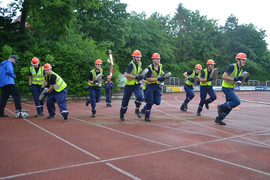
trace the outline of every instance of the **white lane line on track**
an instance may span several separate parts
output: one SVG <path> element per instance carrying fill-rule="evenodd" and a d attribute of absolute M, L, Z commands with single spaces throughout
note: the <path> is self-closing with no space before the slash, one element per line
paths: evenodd
<path fill-rule="evenodd" d="M 252 101 L 253 100 L 240 99 L 241 101 L 246 102 L 254 103 L 259 104 L 270 105 L 270 103 L 264 102 Z"/>
<path fill-rule="evenodd" d="M 174 148 L 170 148 L 166 150 L 157 151 L 159 152 L 163 152 L 168 150 L 172 150 L 182 148 L 195 146 L 208 143 L 213 142 L 222 141 L 228 139 L 232 139 L 232 138 L 244 136 L 255 133 L 261 133 L 267 130 L 262 130 L 264 131 L 254 132 L 248 133 L 240 135 L 233 136 L 233 137 L 218 139 L 219 140 L 210 141 L 202 143 L 199 143 L 191 145 L 178 147 Z M 246 166 L 242 166 L 240 165 L 238 166 L 244 167 Z M 138 156 L 140 155 L 136 155 L 134 156 Z M 120 159 L 124 158 L 126 157 L 123 157 Z M 94 125 L 96 125 L 95 123 Z M 153 153 L 155 153 L 154 151 Z M 129 157 L 131 157 L 130 155 Z M 111 160 L 113 160 L 112 158 Z M 247 168 L 249 168 L 248 166 Z M 259 170 L 258 172 L 260 172 Z M 269 145 L 268 146 L 269 148 Z"/>
<path fill-rule="evenodd" d="M 197 143 L 195 144 L 182 146 L 164 149 L 162 150 L 153 151 L 151 152 L 138 154 L 120 157 L 102 160 L 100 160 L 93 162 L 82 163 L 73 165 L 66 166 L 55 168 L 48 169 L 36 171 L 25 173 L 17 174 L 9 176 L 4 177 L 0 177 L 0 179 L 8 179 L 18 177 L 35 174 L 48 172 L 53 171 L 60 170 L 77 167 L 95 164 L 102 163 L 112 162 L 113 161 L 126 159 L 130 158 L 137 157 L 159 153 L 175 150 L 181 150 L 184 148 L 186 148 L 200 145 L 205 144 L 221 141 L 232 139 L 236 137 L 240 137 L 238 136 L 240 135 L 236 136 L 214 140 L 201 143 Z M 222 160 L 220 161 L 229 162 L 231 166 L 232 165 L 253 171 L 253 169 L 248 167 L 244 166 L 234 163 L 230 163 L 229 161 Z M 263 172 L 259 170 L 256 170 L 254 171 L 258 173 Z M 260 133 L 261 131 L 259 132 L 254 132 L 256 133 Z M 243 136 L 247 134 L 244 134 L 240 136 Z M 264 174 L 265 174 L 265 172 L 261 173 Z M 252 133 L 247 133 L 250 134 Z"/>
<path fill-rule="evenodd" d="M 78 150 L 81 151 L 86 154 L 98 160 L 101 159 L 100 157 L 96 156 L 93 154 L 77 146 L 62 138 L 47 130 L 30 121 L 25 118 L 24 120 L 29 123 L 44 131 L 49 134 L 58 139 L 64 142 Z M 129 178 L 131 174 L 115 166 L 114 166 L 115 168 L 113 169 L 117 168 L 120 172 L 125 174 L 129 176 Z M 14 114 L 16 114 L 11 111 L 12 110 L 6 109 L 10 112 Z M 28 175 L 30 175 L 26 173 L 25 175 L 23 174 L 22 176 Z M 114 165 L 109 166 L 111 167 Z M 2 179 L 1 176 L 0 179 Z M 26 105 L 28 105 L 27 103 Z M 29 106 L 31 106 L 30 104 Z M 9 179 L 8 177 L 7 179 Z"/>
<path fill-rule="evenodd" d="M 115 166 L 110 163 L 107 163 L 105 164 L 116 170 L 119 172 L 120 172 L 131 178 L 135 180 L 141 180 L 141 179 L 125 171 L 124 171 L 121 169 Z"/>
<path fill-rule="evenodd" d="M 176 116 L 154 108 L 155 109 L 160 112 L 169 116 L 178 118 L 182 120 L 184 120 L 190 123 L 195 124 L 199 126 L 206 127 L 204 128 L 211 129 L 217 131 L 218 131 L 231 135 L 235 135 L 235 134 L 222 130 L 210 127 L 196 122 L 191 121 L 181 117 L 178 117 Z M 256 142 L 256 143 L 268 146 L 270 146 L 270 144 L 265 143 L 258 141 L 248 138 L 244 137 L 240 137 L 242 138 L 250 141 Z M 264 128 L 264 130 L 270 130 L 269 128 Z M 163 102 L 169 105 L 174 106 L 166 102 Z"/>
<path fill-rule="evenodd" d="M 210 159 L 224 163 L 234 166 L 249 170 L 257 173 L 263 174 L 269 176 L 270 176 L 270 173 L 269 173 L 262 171 L 256 169 L 241 165 L 227 161 L 217 158 L 206 155 L 199 153 L 183 149 L 179 149 L 182 151 L 193 154 L 199 156 L 204 157 L 208 159 Z"/>

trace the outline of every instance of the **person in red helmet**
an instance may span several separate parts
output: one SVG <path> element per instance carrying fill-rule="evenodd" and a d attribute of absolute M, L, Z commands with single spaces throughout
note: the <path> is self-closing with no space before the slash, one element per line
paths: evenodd
<path fill-rule="evenodd" d="M 212 71 L 214 68 L 215 63 L 214 60 L 210 59 L 209 59 L 206 64 L 207 66 L 208 67 L 201 72 L 200 81 L 200 100 L 201 98 L 197 112 L 197 116 L 201 116 L 201 112 L 203 108 L 203 105 L 205 105 L 206 109 L 209 109 L 209 104 L 213 102 L 217 97 L 212 85 L 212 80 L 213 82 L 214 78 L 211 78 L 210 75 Z M 210 97 L 206 99 L 207 95 L 207 93 Z"/>
<path fill-rule="evenodd" d="M 143 79 L 142 78 L 140 74 L 142 70 L 142 66 L 141 59 L 142 55 L 140 51 L 139 50 L 135 50 L 132 54 L 132 57 L 133 59 L 129 64 L 126 70 L 125 75 L 126 79 L 126 83 L 123 96 L 122 103 L 120 111 L 120 118 L 123 122 L 125 120 L 124 118 L 124 114 L 125 114 L 128 108 L 128 104 L 131 96 L 134 91 L 134 93 L 136 98 L 135 103 L 136 107 L 135 109 L 135 113 L 139 119 L 140 117 L 141 119 L 141 113 L 139 109 L 141 104 L 143 100 L 142 89 L 139 82 Z"/>
<path fill-rule="evenodd" d="M 95 68 L 90 71 L 88 79 L 88 85 L 89 97 L 86 102 L 86 106 L 90 105 L 88 104 L 90 103 L 92 107 L 92 117 L 96 117 L 96 102 L 97 104 L 100 100 L 101 92 L 101 84 L 99 84 L 97 80 L 96 81 L 98 75 L 103 75 L 102 77 L 104 80 L 103 69 L 101 68 L 102 64 L 102 60 L 100 59 L 96 59 L 95 64 Z"/>
<path fill-rule="evenodd" d="M 161 59 L 160 54 L 156 53 L 154 53 L 151 58 L 153 63 L 148 66 L 148 73 L 145 75 L 146 79 L 146 83 L 147 83 L 145 91 L 145 98 L 146 104 L 144 110 L 145 108 L 145 121 L 150 122 L 151 120 L 150 118 L 152 106 L 155 104 L 156 105 L 160 105 L 161 101 L 161 92 L 160 83 L 161 83 L 165 80 L 163 76 L 165 73 L 163 72 L 162 65 L 160 62 Z"/>
<path fill-rule="evenodd" d="M 108 107 L 112 107 L 111 103 L 112 95 L 112 91 L 114 87 L 114 85 L 112 81 L 111 80 L 112 77 L 109 75 L 107 76 L 107 80 L 104 84 L 105 91 L 106 95 L 106 106 Z"/>
<path fill-rule="evenodd" d="M 220 125 L 226 125 L 225 121 L 224 123 L 223 121 L 227 115 L 231 112 L 232 109 L 240 105 L 241 102 L 237 95 L 234 92 L 234 87 L 238 81 L 242 81 L 242 77 L 241 75 L 243 71 L 242 67 L 244 67 L 247 60 L 247 57 L 245 53 L 238 53 L 235 58 L 236 62 L 236 63 L 229 65 L 226 71 L 223 73 L 222 78 L 223 79 L 222 86 L 222 90 L 225 95 L 227 101 L 223 104 L 217 105 L 218 112 L 218 116 L 216 117 L 215 122 Z"/>
<path fill-rule="evenodd" d="M 45 76 L 45 80 L 42 85 L 42 87 L 43 89 L 47 83 L 49 86 L 48 90 L 42 95 L 47 96 L 48 96 L 46 104 L 47 105 L 47 109 L 49 113 L 49 116 L 47 116 L 47 119 L 51 119 L 54 118 L 55 114 L 55 103 L 56 101 L 59 107 L 60 111 L 60 112 L 64 119 L 65 120 L 69 119 L 68 118 L 69 113 L 67 107 L 66 101 L 68 92 L 67 88 L 67 84 L 64 81 L 59 75 L 52 71 L 52 67 L 49 63 L 45 63 L 43 67 L 44 68 Z"/>
<path fill-rule="evenodd" d="M 193 91 L 193 87 L 195 84 L 194 85 L 195 79 L 193 78 L 198 77 L 202 76 L 201 75 L 202 66 L 199 64 L 198 63 L 195 67 L 195 70 L 191 70 L 184 73 L 183 75 L 186 79 L 186 81 L 184 87 L 186 94 L 186 98 L 180 108 L 180 110 L 185 111 L 187 111 L 188 107 L 188 103 L 193 99 L 195 95 Z"/>
<path fill-rule="evenodd" d="M 36 117 L 44 116 L 43 111 L 43 107 L 44 101 L 40 101 L 39 98 L 40 92 L 44 91 L 43 90 L 41 87 L 45 79 L 44 78 L 44 70 L 40 63 L 39 59 L 37 57 L 33 57 L 31 61 L 32 66 L 30 67 L 29 72 L 29 89 L 33 96 L 36 107 L 37 113 L 35 116 Z"/>

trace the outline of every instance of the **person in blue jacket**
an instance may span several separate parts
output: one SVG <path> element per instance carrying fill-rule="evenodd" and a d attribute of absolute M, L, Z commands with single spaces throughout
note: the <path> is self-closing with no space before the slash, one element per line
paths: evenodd
<path fill-rule="evenodd" d="M 8 60 L 4 60 L 1 64 L 0 69 L 0 86 L 2 91 L 1 95 L 0 106 L 0 117 L 7 117 L 10 115 L 5 114 L 4 111 L 7 101 L 10 95 L 14 98 L 15 104 L 16 112 L 22 110 L 21 103 L 21 97 L 20 93 L 15 84 L 14 78 L 16 77 L 15 73 L 14 72 L 14 64 L 18 63 L 19 62 L 16 56 L 15 55 L 11 55 Z"/>
<path fill-rule="evenodd" d="M 112 107 L 111 103 L 112 95 L 112 90 L 114 87 L 114 85 L 112 81 L 111 80 L 111 76 L 109 75 L 107 76 L 107 80 L 104 85 L 104 86 L 106 93 L 106 103 L 107 107 Z"/>

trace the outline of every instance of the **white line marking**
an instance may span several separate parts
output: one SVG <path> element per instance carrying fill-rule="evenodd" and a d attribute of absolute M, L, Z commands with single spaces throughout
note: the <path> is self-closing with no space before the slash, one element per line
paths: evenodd
<path fill-rule="evenodd" d="M 120 169 L 117 167 L 109 163 L 107 163 L 105 164 L 116 170 L 122 173 L 131 178 L 135 180 L 141 180 L 141 179 L 127 172 L 122 170 L 123 169 Z"/>
<path fill-rule="evenodd" d="M 182 151 L 193 154 L 203 157 L 217 161 L 231 165 L 245 169 L 258 173 L 263 174 L 269 176 L 270 176 L 270 173 L 265 172 L 258 170 L 245 166 L 234 163 L 220 159 L 206 155 L 199 153 L 198 153 L 191 151 L 183 149 L 179 149 Z"/>
<path fill-rule="evenodd" d="M 246 102 L 254 103 L 259 104 L 270 105 L 270 103 L 264 102 L 252 101 L 253 100 L 240 99 L 241 101 Z"/>
<path fill-rule="evenodd" d="M 78 150 L 96 159 L 101 159 L 97 156 L 96 156 L 93 154 L 79 147 L 64 139 L 45 129 L 28 120 L 26 119 L 24 119 L 25 121 L 33 125 L 49 134 L 58 139 L 64 142 Z"/>

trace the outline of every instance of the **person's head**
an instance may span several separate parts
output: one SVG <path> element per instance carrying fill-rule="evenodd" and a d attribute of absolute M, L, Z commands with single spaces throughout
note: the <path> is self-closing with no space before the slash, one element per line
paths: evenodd
<path fill-rule="evenodd" d="M 45 63 L 47 64 L 43 64 L 45 65 L 43 66 L 45 74 L 47 75 L 51 74 L 52 70 L 52 66 L 48 63 Z"/>
<path fill-rule="evenodd" d="M 37 57 L 33 57 L 31 61 L 31 63 L 34 67 L 38 67 L 39 65 L 39 59 Z"/>
<path fill-rule="evenodd" d="M 160 62 L 161 57 L 160 56 L 158 53 L 154 53 L 151 58 L 153 62 L 154 65 L 158 65 Z"/>
<path fill-rule="evenodd" d="M 8 60 L 14 63 L 14 64 L 19 62 L 17 58 L 17 56 L 13 55 L 11 55 Z"/>
<path fill-rule="evenodd" d="M 199 64 L 198 63 L 195 67 L 195 70 L 198 75 L 201 71 L 202 70 L 202 66 Z"/>
<path fill-rule="evenodd" d="M 108 82 L 109 81 L 111 80 L 111 76 L 109 74 L 107 77 Z"/>
<path fill-rule="evenodd" d="M 133 51 L 132 56 L 133 60 L 137 65 L 141 60 L 142 55 L 141 52 L 138 50 L 134 50 L 136 51 Z"/>
<path fill-rule="evenodd" d="M 213 70 L 215 64 L 214 60 L 210 59 L 209 59 L 206 64 L 208 69 L 209 70 Z"/>
<path fill-rule="evenodd" d="M 246 54 L 244 53 L 238 53 L 235 58 L 239 67 L 241 67 L 245 66 L 245 65 L 247 58 Z"/>
<path fill-rule="evenodd" d="M 100 70 L 102 65 L 102 60 L 100 59 L 96 59 L 95 64 L 95 68 L 96 70 Z"/>

